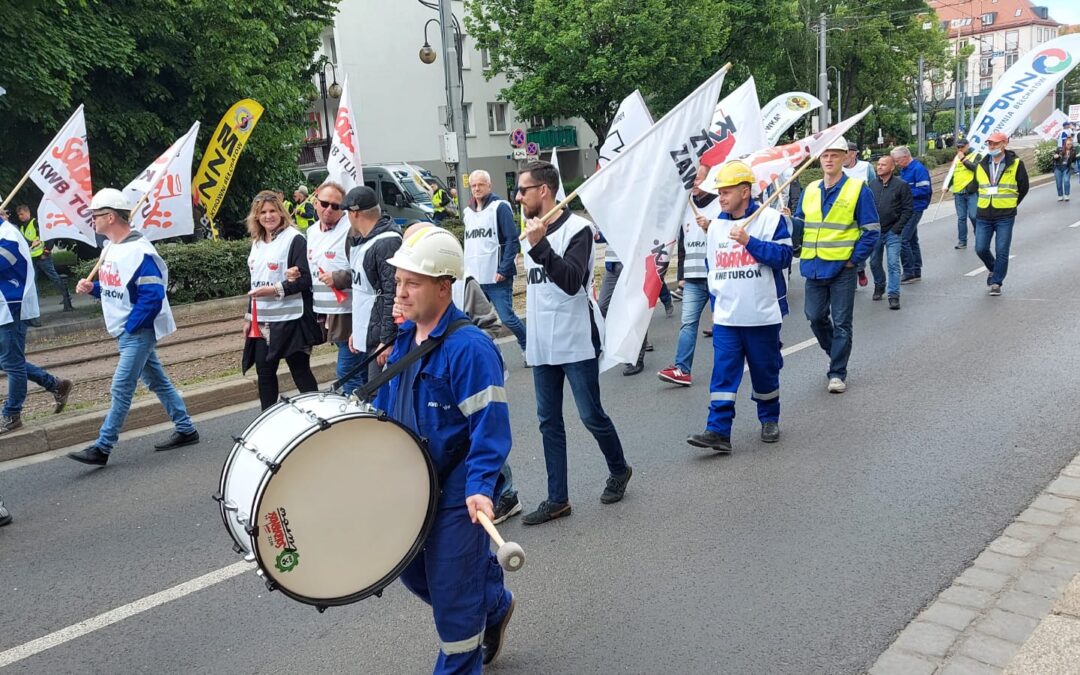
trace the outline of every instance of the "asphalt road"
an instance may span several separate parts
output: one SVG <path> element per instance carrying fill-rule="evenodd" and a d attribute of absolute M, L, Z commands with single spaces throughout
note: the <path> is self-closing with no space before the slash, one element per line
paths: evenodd
<path fill-rule="evenodd" d="M 605 470 L 601 456 L 566 399 L 571 452 L 573 516 L 540 527 L 524 529 L 515 518 L 502 531 L 525 547 L 529 564 L 508 581 L 520 601 L 496 673 L 852 673 L 865 671 L 901 628 L 972 560 L 1077 452 L 1080 355 L 1076 350 L 1080 304 L 1073 287 L 1080 237 L 1080 202 L 1057 204 L 1051 187 L 1040 187 L 1026 201 L 1014 236 L 1012 264 L 1002 298 L 989 298 L 972 249 L 954 252 L 955 226 L 951 218 L 922 226 L 925 272 L 921 283 L 903 287 L 901 312 L 891 312 L 865 289 L 856 297 L 855 342 L 846 395 L 825 393 L 826 357 L 815 345 L 787 356 L 782 376 L 782 441 L 772 446 L 761 445 L 748 382 L 740 394 L 732 457 L 715 457 L 684 444 L 685 435 L 704 428 L 711 349 L 700 339 L 693 388 L 671 389 L 651 374 L 671 360 L 679 320 L 655 317 L 646 374 L 626 379 L 616 370 L 602 376 L 603 399 L 624 440 L 636 474 L 621 505 L 599 505 Z M 60 457 L 34 464 L 0 467 L 0 489 L 17 520 L 0 531 L 0 664 L 13 648 L 237 562 L 211 499 L 231 440 L 255 415 L 250 410 L 200 422 L 203 444 L 169 453 L 153 453 L 156 434 L 125 442 L 107 469 L 93 471 Z M 438 646 L 428 609 L 395 584 L 384 596 L 320 614 L 264 587 L 249 571 L 43 651 L 7 667 L 10 673 L 428 673 Z M 530 376 L 520 369 L 516 346 L 506 345 L 515 447 L 510 457 L 527 508 L 543 499 L 544 471 Z M 789 347 L 812 337 L 802 313 L 802 286 L 796 271 L 783 339 Z"/>

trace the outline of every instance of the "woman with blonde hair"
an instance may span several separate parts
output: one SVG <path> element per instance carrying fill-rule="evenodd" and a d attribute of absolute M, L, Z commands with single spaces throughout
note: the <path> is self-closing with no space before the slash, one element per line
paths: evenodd
<path fill-rule="evenodd" d="M 273 191 L 263 190 L 254 198 L 247 220 L 247 228 L 253 242 L 249 256 L 251 310 L 245 318 L 244 327 L 245 342 L 242 369 L 245 373 L 253 364 L 256 368 L 259 396 L 263 410 L 275 404 L 278 398 L 277 370 L 282 358 L 286 361 L 294 382 L 301 393 L 317 390 L 318 385 L 310 366 L 311 348 L 323 341 L 314 316 L 312 302 L 312 282 L 307 260 L 305 239 L 295 227 L 279 196 Z M 286 271 L 293 267 L 300 269 L 299 278 L 292 282 L 286 278 Z M 251 326 L 252 320 L 257 324 L 257 330 Z"/>

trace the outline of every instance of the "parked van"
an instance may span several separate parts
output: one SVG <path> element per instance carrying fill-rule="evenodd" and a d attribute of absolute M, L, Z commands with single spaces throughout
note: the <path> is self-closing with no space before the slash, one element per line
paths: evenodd
<path fill-rule="evenodd" d="M 430 194 L 418 184 L 417 175 L 426 181 L 434 181 L 442 187 L 442 181 L 425 169 L 412 165 L 401 163 L 399 164 L 367 165 L 363 166 L 363 176 L 364 184 L 373 189 L 378 197 L 382 209 L 402 225 L 412 219 L 431 220 L 434 212 Z"/>

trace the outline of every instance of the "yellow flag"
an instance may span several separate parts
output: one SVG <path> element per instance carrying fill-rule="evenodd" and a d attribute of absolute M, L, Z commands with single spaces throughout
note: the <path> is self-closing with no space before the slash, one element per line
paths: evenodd
<path fill-rule="evenodd" d="M 238 158 L 255 125 L 263 113 L 263 107 L 253 99 L 244 99 L 233 105 L 221 120 L 205 152 L 198 170 L 193 181 L 194 199 L 205 208 L 207 218 L 212 219 L 221 207 L 225 193 L 233 175 Z"/>

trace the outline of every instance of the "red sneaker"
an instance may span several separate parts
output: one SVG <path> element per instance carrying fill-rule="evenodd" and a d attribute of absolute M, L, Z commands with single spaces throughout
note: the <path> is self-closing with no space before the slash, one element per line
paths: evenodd
<path fill-rule="evenodd" d="M 685 372 L 675 366 L 671 366 L 658 372 L 658 378 L 662 381 L 686 387 L 692 385 L 692 379 L 690 373 Z"/>
<path fill-rule="evenodd" d="M 868 280 L 865 270 L 858 271 L 858 284 L 860 287 L 864 287 L 868 285 Z"/>

